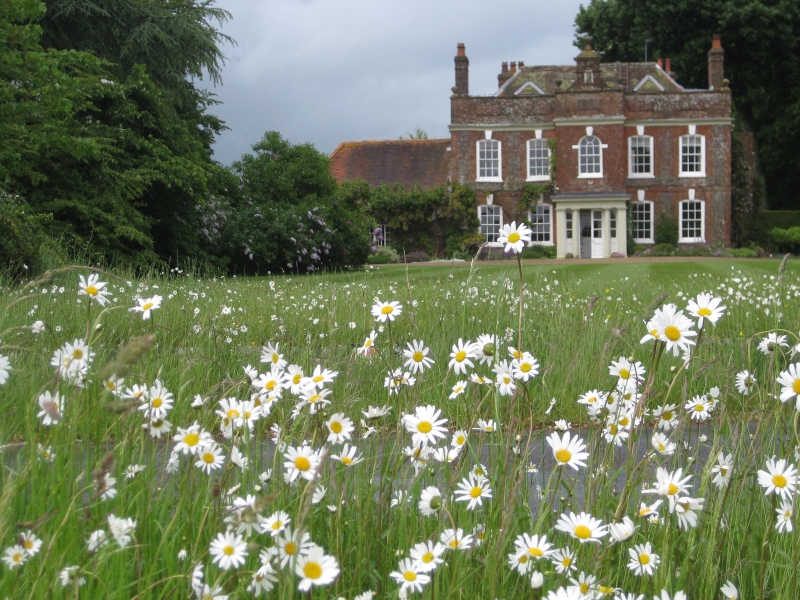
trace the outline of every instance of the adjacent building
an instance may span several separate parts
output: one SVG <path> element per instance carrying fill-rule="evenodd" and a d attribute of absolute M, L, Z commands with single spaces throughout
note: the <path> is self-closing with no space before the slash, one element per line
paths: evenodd
<path fill-rule="evenodd" d="M 686 89 L 678 83 L 670 59 L 653 63 L 603 63 L 588 41 L 571 66 L 527 66 L 522 62 L 502 63 L 495 95 L 479 96 L 469 94 L 469 63 L 464 44 L 457 45 L 449 140 L 343 143 L 331 156 L 332 171 L 339 179 L 363 177 L 370 181 L 367 157 L 372 157 L 372 172 L 381 171 L 377 183 L 440 185 L 443 178 L 474 187 L 481 234 L 489 245 L 495 245 L 503 223 L 523 219 L 533 228 L 533 243 L 557 246 L 557 257 L 569 256 L 598 258 L 627 253 L 627 220 L 630 212 L 634 241 L 653 245 L 656 223 L 665 216 L 678 222 L 679 244 L 731 243 L 731 96 L 722 72 L 724 53 L 719 36 L 715 36 L 708 54 L 708 89 Z M 347 155 L 363 154 L 361 166 L 345 168 Z M 396 165 L 377 156 L 398 156 Z M 415 162 L 409 155 L 429 156 Z"/>

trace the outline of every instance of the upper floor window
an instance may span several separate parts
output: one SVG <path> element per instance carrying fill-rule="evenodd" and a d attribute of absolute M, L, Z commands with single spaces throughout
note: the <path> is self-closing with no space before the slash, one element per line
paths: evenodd
<path fill-rule="evenodd" d="M 698 200 L 685 200 L 680 202 L 679 214 L 680 218 L 679 229 L 680 234 L 679 239 L 680 242 L 704 242 L 704 226 L 705 210 L 704 201 Z"/>
<path fill-rule="evenodd" d="M 502 207 L 495 205 L 483 205 L 478 207 L 478 214 L 480 222 L 480 232 L 484 237 L 487 242 L 496 242 L 499 236 L 500 230 L 502 226 Z"/>
<path fill-rule="evenodd" d="M 584 84 L 585 83 L 594 83 L 594 73 L 591 71 L 585 71 L 583 75 Z"/>
<path fill-rule="evenodd" d="M 680 137 L 680 177 L 705 177 L 705 136 L 694 134 L 688 134 Z"/>
<path fill-rule="evenodd" d="M 477 146 L 477 181 L 502 181 L 501 176 L 501 148 L 499 140 L 486 139 L 478 141 Z"/>
<path fill-rule="evenodd" d="M 637 135 L 629 138 L 629 177 L 635 178 L 650 177 L 654 177 L 653 164 L 653 136 Z"/>
<path fill-rule="evenodd" d="M 630 203 L 630 209 L 634 241 L 638 243 L 654 243 L 653 232 L 653 203 L 649 201 L 638 201 Z"/>
<path fill-rule="evenodd" d="M 530 211 L 529 215 L 529 219 L 532 231 L 531 238 L 532 243 L 545 244 L 552 244 L 552 215 L 551 206 L 546 204 L 538 204 L 535 209 Z"/>
<path fill-rule="evenodd" d="M 603 177 L 602 160 L 602 150 L 603 146 L 598 138 L 593 135 L 587 135 L 581 139 L 578 146 L 579 154 L 579 177 L 585 178 Z"/>
<path fill-rule="evenodd" d="M 528 180 L 549 180 L 550 176 L 550 151 L 547 139 L 532 139 L 528 141 Z"/>

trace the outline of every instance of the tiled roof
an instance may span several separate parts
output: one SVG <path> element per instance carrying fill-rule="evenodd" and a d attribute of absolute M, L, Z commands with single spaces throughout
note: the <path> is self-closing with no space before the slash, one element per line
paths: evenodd
<path fill-rule="evenodd" d="M 416 184 L 424 188 L 431 188 L 445 184 L 450 176 L 450 139 L 414 140 L 386 140 L 342 142 L 330 156 L 330 171 L 338 181 L 362 178 L 373 186 L 398 183 L 410 188 Z"/>

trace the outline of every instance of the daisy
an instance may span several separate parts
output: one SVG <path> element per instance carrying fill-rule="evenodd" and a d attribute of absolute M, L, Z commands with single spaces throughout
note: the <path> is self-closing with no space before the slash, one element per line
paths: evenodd
<path fill-rule="evenodd" d="M 5 384 L 8 380 L 11 369 L 11 365 L 9 360 L 5 355 L 0 354 L 0 385 Z"/>
<path fill-rule="evenodd" d="M 687 410 L 691 420 L 701 422 L 707 419 L 710 414 L 708 398 L 704 395 L 697 395 L 690 401 L 685 404 L 684 409 Z"/>
<path fill-rule="evenodd" d="M 478 337 L 473 347 L 476 359 L 482 364 L 492 364 L 497 353 L 497 349 L 498 339 L 496 335 L 492 334 L 481 334 Z"/>
<path fill-rule="evenodd" d="M 504 252 L 509 253 L 513 251 L 516 254 L 521 254 L 527 243 L 531 241 L 531 235 L 532 231 L 522 222 L 518 227 L 515 221 L 510 224 L 506 224 L 501 227 L 497 241 L 501 243 L 505 244 Z"/>
<path fill-rule="evenodd" d="M 677 412 L 676 414 L 677 405 L 672 404 L 668 404 L 657 409 L 656 414 L 658 421 L 657 425 L 659 429 L 666 431 L 678 426 Z"/>
<path fill-rule="evenodd" d="M 751 374 L 746 370 L 737 373 L 735 380 L 735 386 L 741 395 L 748 395 L 754 392 L 757 381 L 754 375 Z"/>
<path fill-rule="evenodd" d="M 567 533 L 582 543 L 589 542 L 599 542 L 601 538 L 607 534 L 607 527 L 603 525 L 601 521 L 584 512 L 577 515 L 571 511 L 569 515 L 565 513 L 560 516 L 555 528 L 560 531 Z"/>
<path fill-rule="evenodd" d="M 398 567 L 398 571 L 391 572 L 390 575 L 401 587 L 401 593 L 416 592 L 422 592 L 423 586 L 430 582 L 430 576 L 424 573 L 414 559 L 406 558 L 401 560 Z"/>
<path fill-rule="evenodd" d="M 516 388 L 516 387 L 512 373 L 512 368 L 507 361 L 499 361 L 493 368 L 493 370 L 496 374 L 496 382 L 500 396 L 511 396 Z"/>
<path fill-rule="evenodd" d="M 579 467 L 586 466 L 585 460 L 590 455 L 585 451 L 586 445 L 577 435 L 572 438 L 569 432 L 564 433 L 563 437 L 559 437 L 558 433 L 554 432 L 549 436 L 546 439 L 552 450 L 555 460 L 559 466 L 568 466 L 577 471 Z"/>
<path fill-rule="evenodd" d="M 383 417 L 391 411 L 391 407 L 385 406 L 378 408 L 374 407 L 370 405 L 367 411 L 362 411 L 362 413 L 367 420 L 377 419 Z"/>
<path fill-rule="evenodd" d="M 697 525 L 697 512 L 703 509 L 704 501 L 703 497 L 695 499 L 687 497 L 681 497 L 674 501 L 674 511 L 678 518 L 679 526 L 683 529 L 687 530 Z"/>
<path fill-rule="evenodd" d="M 98 274 L 94 273 L 89 275 L 88 279 L 85 279 L 83 275 L 79 275 L 79 295 L 87 295 L 91 302 L 92 298 L 102 306 L 108 301 L 107 296 L 111 294 L 108 290 L 104 289 L 108 282 L 100 282 Z"/>
<path fill-rule="evenodd" d="M 269 562 L 261 566 L 253 575 L 251 582 L 248 586 L 247 590 L 255 596 L 259 596 L 263 592 L 267 594 L 273 589 L 278 580 L 274 568 Z"/>
<path fill-rule="evenodd" d="M 104 530 L 98 530 L 91 533 L 87 543 L 87 548 L 89 553 L 94 553 L 99 549 L 107 545 L 110 541 L 107 534 Z"/>
<path fill-rule="evenodd" d="M 444 447 L 438 448 L 432 453 L 432 457 L 438 462 L 445 462 L 450 463 L 456 460 L 460 454 L 462 447 L 457 446 L 448 448 Z"/>
<path fill-rule="evenodd" d="M 329 433 L 327 440 L 328 443 L 335 444 L 342 443 L 347 440 L 349 440 L 354 429 L 353 422 L 342 413 L 335 413 L 330 417 L 326 423 Z"/>
<path fill-rule="evenodd" d="M 674 502 L 679 496 L 688 494 L 689 487 L 688 483 L 691 478 L 691 474 L 682 479 L 682 467 L 671 473 L 661 467 L 658 466 L 656 474 L 656 483 L 653 489 L 646 489 L 642 491 L 643 494 L 652 493 L 668 497 L 670 502 L 671 510 L 674 506 Z"/>
<path fill-rule="evenodd" d="M 467 550 L 473 545 L 473 536 L 465 534 L 463 530 L 459 528 L 457 529 L 448 528 L 443 531 L 440 536 L 440 542 L 447 548 L 451 550 Z"/>
<path fill-rule="evenodd" d="M 778 335 L 777 332 L 771 332 L 761 340 L 757 347 L 758 350 L 767 356 L 771 355 L 774 351 L 780 348 L 788 348 L 787 337 L 786 335 Z"/>
<path fill-rule="evenodd" d="M 673 455 L 676 449 L 676 444 L 670 441 L 666 435 L 660 432 L 658 432 L 653 434 L 651 441 L 652 447 L 659 453 L 665 456 L 669 456 Z"/>
<path fill-rule="evenodd" d="M 375 330 L 372 330 L 369 335 L 365 340 L 363 344 L 357 349 L 357 353 L 362 356 L 370 356 L 375 353 L 374 345 L 377 334 Z"/>
<path fill-rule="evenodd" d="M 733 465 L 733 455 L 731 454 L 726 456 L 722 451 L 717 458 L 717 463 L 712 468 L 712 473 L 716 474 L 712 481 L 718 489 L 721 489 L 729 483 L 731 477 Z"/>
<path fill-rule="evenodd" d="M 37 537 L 32 531 L 28 530 L 18 536 L 18 544 L 21 545 L 29 556 L 33 556 L 40 551 L 42 544 L 42 540 Z"/>
<path fill-rule="evenodd" d="M 539 363 L 532 355 L 527 352 L 524 352 L 521 358 L 513 360 L 511 365 L 512 373 L 515 379 L 525 382 L 536 376 L 539 372 Z"/>
<path fill-rule="evenodd" d="M 213 442 L 207 442 L 197 453 L 198 458 L 194 464 L 206 473 L 210 475 L 212 471 L 221 468 L 225 461 L 225 458 L 221 447 Z"/>
<path fill-rule="evenodd" d="M 276 537 L 277 553 L 281 568 L 285 568 L 291 564 L 298 556 L 305 553 L 315 545 L 311 541 L 309 532 L 304 532 L 301 537 L 298 531 L 293 532 L 290 526 L 288 526 Z"/>
<path fill-rule="evenodd" d="M 660 557 L 652 551 L 651 543 L 647 542 L 644 544 L 636 545 L 628 550 L 630 556 L 630 560 L 627 567 L 632 570 L 636 576 L 640 576 L 645 575 L 652 576 L 655 570 L 658 566 L 660 562 Z"/>
<path fill-rule="evenodd" d="M 721 593 L 722 593 L 725 600 L 738 600 L 739 594 L 737 589 L 731 581 L 727 581 L 720 589 Z"/>
<path fill-rule="evenodd" d="M 473 428 L 473 430 L 482 431 L 486 433 L 491 433 L 496 431 L 497 427 L 493 419 L 486 421 L 482 419 L 478 419 L 477 426 Z"/>
<path fill-rule="evenodd" d="M 174 398 L 167 388 L 163 386 L 159 380 L 155 380 L 148 394 L 149 399 L 142 405 L 138 407 L 138 410 L 142 410 L 144 419 L 158 419 L 165 418 L 170 410 L 172 410 Z"/>
<path fill-rule="evenodd" d="M 661 308 L 656 309 L 654 316 L 647 324 L 648 334 L 642 338 L 641 343 L 645 343 L 651 339 L 663 342 L 666 346 L 666 351 L 672 351 L 677 358 L 678 354 L 696 342 L 687 338 L 697 336 L 697 332 L 691 329 L 694 324 L 691 320 L 684 316 L 682 311 L 678 311 L 674 304 L 668 304 Z"/>
<path fill-rule="evenodd" d="M 609 370 L 609 374 L 618 378 L 619 382 L 632 382 L 637 383 L 644 380 L 644 375 L 646 371 L 641 362 L 637 362 L 633 363 L 624 357 L 620 357 L 618 361 L 612 361 Z"/>
<path fill-rule="evenodd" d="M 470 373 L 470 381 L 476 384 L 480 385 L 484 385 L 490 387 L 494 385 L 494 382 L 490 378 L 481 376 L 476 373 Z"/>
<path fill-rule="evenodd" d="M 788 366 L 787 370 L 781 372 L 776 382 L 782 386 L 780 397 L 782 403 L 794 398 L 800 401 L 800 363 L 795 363 Z"/>
<path fill-rule="evenodd" d="M 281 369 L 286 367 L 287 363 L 280 351 L 280 343 L 267 343 L 262 349 L 260 360 L 261 363 L 266 363 Z"/>
<path fill-rule="evenodd" d="M 322 367 L 321 365 L 317 365 L 311 375 L 306 380 L 309 386 L 313 386 L 320 390 L 324 387 L 326 383 L 333 383 L 338 373 Z"/>
<path fill-rule="evenodd" d="M 307 592 L 311 590 L 313 586 L 326 586 L 331 584 L 340 573 L 339 565 L 335 557 L 325 554 L 324 550 L 318 546 L 313 546 L 297 558 L 295 569 L 296 574 L 301 580 L 298 587 L 301 592 Z"/>
<path fill-rule="evenodd" d="M 401 315 L 403 307 L 396 300 L 388 303 L 378 301 L 371 307 L 371 313 L 377 322 L 384 323 L 387 321 L 394 321 L 396 317 Z"/>
<path fill-rule="evenodd" d="M 405 367 L 409 368 L 412 373 L 421 373 L 426 369 L 431 367 L 435 362 L 428 355 L 430 350 L 424 344 L 423 340 L 414 340 L 407 344 L 407 348 L 402 351 L 407 360 L 404 364 Z"/>
<path fill-rule="evenodd" d="M 467 510 L 472 510 L 481 505 L 484 498 L 492 498 L 492 491 L 487 478 L 470 474 L 469 478 L 464 478 L 458 485 L 455 494 L 457 502 L 468 502 Z"/>
<path fill-rule="evenodd" d="M 451 392 L 449 399 L 454 399 L 461 395 L 466 389 L 468 385 L 466 381 L 459 381 L 452 387 Z"/>
<path fill-rule="evenodd" d="M 581 395 L 578 400 L 578 404 L 583 404 L 589 406 L 598 406 L 602 407 L 605 403 L 606 393 L 596 389 L 587 392 Z"/>
<path fill-rule="evenodd" d="M 533 561 L 527 552 L 515 549 L 515 552 L 509 553 L 508 558 L 509 567 L 513 570 L 517 571 L 520 575 L 526 575 L 533 567 Z"/>
<path fill-rule="evenodd" d="M 162 435 L 167 434 L 171 430 L 172 424 L 168 421 L 164 419 L 155 419 L 142 425 L 142 428 L 148 431 L 151 436 L 156 439 L 160 439 Z"/>
<path fill-rule="evenodd" d="M 107 518 L 109 525 L 109 531 L 121 548 L 125 547 L 132 541 L 132 537 L 129 534 L 136 528 L 136 522 L 130 518 L 118 518 L 112 512 Z"/>
<path fill-rule="evenodd" d="M 316 470 L 320 460 L 320 457 L 310 446 L 304 445 L 298 448 L 289 447 L 284 455 L 285 460 L 284 464 L 288 477 L 288 482 L 292 484 L 299 476 L 309 481 L 313 480 L 316 474 Z"/>
<path fill-rule="evenodd" d="M 793 505 L 792 500 L 783 500 L 780 506 L 776 509 L 777 517 L 777 521 L 776 528 L 778 532 L 792 532 L 793 528 L 792 522 L 793 512 Z"/>
<path fill-rule="evenodd" d="M 441 419 L 437 420 L 442 411 L 431 405 L 417 407 L 414 415 L 405 415 L 404 422 L 407 431 L 413 434 L 412 440 L 417 442 L 437 444 L 437 438 L 443 438 L 447 435 L 447 430 L 444 426 L 448 419 Z"/>
<path fill-rule="evenodd" d="M 80 575 L 80 568 L 77 566 L 68 566 L 59 572 L 59 581 L 63 587 L 71 587 L 75 584 L 79 587 L 86 585 L 86 579 Z"/>
<path fill-rule="evenodd" d="M 624 516 L 622 522 L 618 523 L 612 523 L 608 525 L 608 530 L 613 543 L 617 543 L 626 541 L 632 537 L 637 527 L 628 516 Z"/>
<path fill-rule="evenodd" d="M 450 355 L 451 360 L 448 362 L 448 367 L 453 369 L 454 373 L 459 374 L 466 374 L 468 367 L 473 369 L 474 365 L 470 359 L 475 358 L 474 347 L 470 341 L 464 342 L 460 337 L 458 342 L 452 346 L 452 351 Z"/>
<path fill-rule="evenodd" d="M 639 509 L 637 513 L 639 517 L 644 518 L 658 517 L 658 510 L 663 500 L 657 500 L 651 505 L 647 505 L 646 503 L 642 502 Z"/>
<path fill-rule="evenodd" d="M 563 549 L 557 549 L 551 554 L 550 559 L 556 570 L 560 574 L 568 573 L 572 571 L 576 570 L 576 555 L 568 548 Z"/>
<path fill-rule="evenodd" d="M 422 490 L 418 507 L 421 513 L 425 516 L 431 516 L 437 513 L 443 506 L 443 500 L 440 490 L 434 486 L 430 486 Z"/>
<path fill-rule="evenodd" d="M 2 558 L 2 559 L 10 570 L 12 570 L 21 566 L 25 563 L 28 558 L 24 548 L 19 545 L 15 545 L 6 549 Z"/>
<path fill-rule="evenodd" d="M 358 451 L 356 447 L 345 443 L 342 448 L 341 455 L 332 455 L 331 459 L 340 461 L 343 464 L 348 467 L 355 465 L 364 460 L 362 456 L 358 455 Z"/>
<path fill-rule="evenodd" d="M 570 578 L 571 588 L 577 589 L 578 593 L 588 596 L 590 592 L 595 585 L 596 580 L 595 576 L 581 572 L 577 578 Z"/>
<path fill-rule="evenodd" d="M 257 379 L 252 382 L 252 385 L 260 390 L 260 395 L 265 396 L 275 396 L 280 399 L 284 387 L 286 383 L 286 375 L 280 368 L 273 364 L 269 372 L 259 375 Z"/>
<path fill-rule="evenodd" d="M 217 563 L 220 569 L 225 570 L 242 566 L 245 562 L 247 554 L 247 544 L 240 535 L 235 535 L 231 532 L 219 533 L 211 544 L 209 552 L 212 556 L 212 563 Z"/>
<path fill-rule="evenodd" d="M 702 329 L 704 318 L 714 325 L 723 315 L 726 307 L 720 305 L 722 301 L 720 298 L 714 298 L 712 294 L 706 293 L 702 293 L 698 295 L 696 300 L 693 299 L 689 300 L 686 310 L 690 315 L 698 319 L 698 327 Z"/>
<path fill-rule="evenodd" d="M 552 544 L 547 542 L 547 536 L 530 535 L 526 533 L 520 535 L 516 538 L 514 543 L 517 550 L 521 552 L 525 552 L 531 558 L 538 560 L 546 558 L 552 554 Z"/>
<path fill-rule="evenodd" d="M 773 493 L 779 494 L 783 500 L 791 498 L 795 490 L 797 481 L 797 469 L 791 465 L 784 459 L 776 460 L 775 457 L 766 461 L 767 471 L 758 470 L 758 481 L 760 485 L 766 489 L 765 495 L 769 495 Z"/>
<path fill-rule="evenodd" d="M 468 437 L 468 432 L 465 430 L 459 430 L 453 433 L 451 440 L 451 446 L 456 447 L 462 447 L 466 444 Z"/>
<path fill-rule="evenodd" d="M 141 298 L 137 299 L 138 305 L 131 308 L 132 311 L 141 312 L 143 320 L 149 320 L 151 316 L 151 311 L 161 308 L 162 296 L 156 295 L 146 299 Z"/>
<path fill-rule="evenodd" d="M 425 573 L 433 571 L 439 564 L 443 563 L 442 555 L 446 549 L 444 545 L 430 541 L 418 543 L 409 551 L 410 558 L 416 563 L 418 573 Z"/>
<path fill-rule="evenodd" d="M 65 397 L 61 397 L 58 391 L 52 395 L 49 391 L 45 391 L 38 397 L 38 403 L 42 409 L 36 416 L 42 420 L 42 425 L 47 426 L 55 425 L 60 422 L 63 414 Z"/>

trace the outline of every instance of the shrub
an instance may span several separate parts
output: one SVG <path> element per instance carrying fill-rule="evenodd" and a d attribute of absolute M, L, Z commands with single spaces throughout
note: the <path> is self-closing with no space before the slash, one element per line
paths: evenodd
<path fill-rule="evenodd" d="M 653 247 L 649 255 L 652 256 L 657 256 L 661 257 L 666 256 L 672 256 L 676 249 L 675 245 L 668 243 L 661 243 Z"/>
<path fill-rule="evenodd" d="M 678 223 L 673 219 L 667 216 L 662 215 L 655 226 L 654 239 L 657 246 L 667 244 L 674 246 L 676 246 L 678 242 Z"/>
<path fill-rule="evenodd" d="M 703 246 L 697 246 L 699 247 L 679 248 L 673 252 L 673 256 L 703 257 L 708 256 L 722 256 L 722 253 L 721 249 L 713 250 L 711 248 Z"/>
<path fill-rule="evenodd" d="M 541 258 L 552 259 L 556 257 L 556 248 L 552 246 L 533 245 L 525 248 L 521 254 L 521 259 L 539 259 Z"/>
<path fill-rule="evenodd" d="M 759 256 L 758 251 L 752 248 L 746 248 L 729 249 L 730 256 L 738 258 L 758 258 Z"/>
<path fill-rule="evenodd" d="M 386 263 L 398 263 L 402 260 L 399 254 L 395 249 L 390 246 L 382 246 L 378 248 L 375 256 L 381 257 L 386 259 Z"/>
<path fill-rule="evenodd" d="M 376 254 L 374 255 L 368 256 L 367 260 L 367 264 L 374 265 L 389 264 L 392 262 L 389 257 L 385 255 Z"/>
<path fill-rule="evenodd" d="M 791 253 L 796 255 L 800 254 L 800 226 L 795 226 L 787 229 L 777 228 L 773 228 L 770 235 L 771 241 L 771 245 L 777 249 L 780 253 Z"/>
<path fill-rule="evenodd" d="M 42 230 L 41 222 L 48 220 L 48 215 L 34 215 L 25 201 L 20 197 L 0 191 L 0 278 L 7 279 L 14 279 L 37 274 L 46 268 L 42 251 L 44 246 L 50 246 Z"/>

